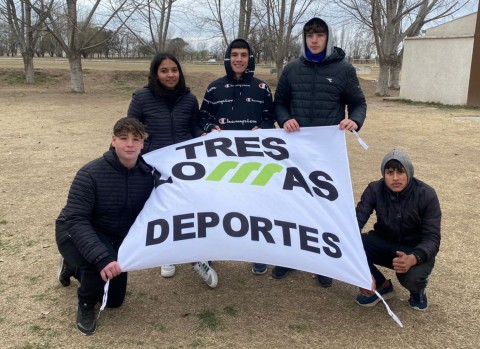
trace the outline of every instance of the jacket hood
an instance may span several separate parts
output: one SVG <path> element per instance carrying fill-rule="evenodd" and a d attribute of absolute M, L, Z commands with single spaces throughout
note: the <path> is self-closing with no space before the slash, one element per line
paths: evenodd
<path fill-rule="evenodd" d="M 231 66 L 230 57 L 231 55 L 232 45 L 237 42 L 242 42 L 246 44 L 248 48 L 249 54 L 249 58 L 248 65 L 246 70 L 243 74 L 241 81 L 248 81 L 252 79 L 254 74 L 255 69 L 255 65 L 254 52 L 248 42 L 242 39 L 234 39 L 230 44 L 227 49 L 225 53 L 224 63 L 226 74 L 229 79 L 234 79 L 235 77 L 233 70 Z"/>
<path fill-rule="evenodd" d="M 402 164 L 406 171 L 408 179 L 407 178 L 408 183 L 410 183 L 414 175 L 414 170 L 412 162 L 409 156 L 403 151 L 397 148 L 394 148 L 385 155 L 381 164 L 381 169 L 382 177 L 384 177 L 384 172 L 386 163 L 391 160 L 396 160 L 400 162 Z"/>
<path fill-rule="evenodd" d="M 329 24 L 325 21 L 317 17 L 315 17 L 306 22 L 302 30 L 303 44 L 301 48 L 300 56 L 306 59 L 306 52 L 307 48 L 306 43 L 306 38 L 305 27 L 316 22 L 321 22 L 325 24 L 327 26 L 328 30 L 327 37 L 326 54 L 325 58 L 328 58 L 334 52 L 333 37 L 333 31 Z"/>

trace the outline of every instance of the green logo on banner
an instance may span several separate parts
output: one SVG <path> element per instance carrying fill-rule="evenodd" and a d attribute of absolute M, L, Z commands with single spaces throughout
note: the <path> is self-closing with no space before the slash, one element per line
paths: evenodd
<path fill-rule="evenodd" d="M 262 164 L 258 162 L 248 162 L 241 165 L 236 171 L 229 181 L 229 183 L 244 183 L 252 172 L 259 172 L 258 174 L 250 184 L 260 186 L 264 186 L 268 183 L 275 173 L 280 173 L 283 169 L 282 165 L 275 164 L 268 164 L 262 167 Z M 219 164 L 206 179 L 210 181 L 221 181 L 226 176 L 229 171 L 234 170 L 239 166 L 239 162 L 233 161 L 226 161 Z"/>

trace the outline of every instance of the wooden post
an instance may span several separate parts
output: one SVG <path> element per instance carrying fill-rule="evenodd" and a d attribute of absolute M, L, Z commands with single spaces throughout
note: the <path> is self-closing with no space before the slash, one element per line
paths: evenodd
<path fill-rule="evenodd" d="M 473 106 L 480 107 L 480 1 L 479 3 L 479 8 L 477 12 L 476 25 L 474 35 L 473 51 L 472 56 L 470 75 L 469 86 L 467 100 L 467 106 Z"/>

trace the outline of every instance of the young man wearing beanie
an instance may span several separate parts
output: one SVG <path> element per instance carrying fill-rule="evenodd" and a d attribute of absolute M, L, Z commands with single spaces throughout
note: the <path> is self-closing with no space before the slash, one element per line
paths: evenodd
<path fill-rule="evenodd" d="M 303 27 L 303 42 L 300 57 L 285 67 L 279 80 L 275 95 L 275 115 L 278 125 L 288 132 L 299 131 L 303 127 L 338 125 L 341 130 L 358 131 L 363 125 L 366 115 L 366 101 L 358 80 L 355 68 L 344 60 L 346 54 L 341 48 L 333 46 L 333 33 L 329 25 L 323 20 L 319 18 L 312 18 Z M 279 279 L 285 277 L 291 269 L 278 266 L 272 270 L 272 277 Z M 321 286 L 328 287 L 332 285 L 332 279 L 321 275 L 316 275 Z M 348 109 L 348 117 L 345 113 Z"/>
<path fill-rule="evenodd" d="M 440 244 L 441 236 L 441 211 L 439 201 L 435 190 L 430 186 L 414 177 L 414 169 L 408 154 L 398 149 L 394 149 L 385 155 L 381 165 L 382 179 L 370 183 L 364 191 L 356 208 L 356 213 L 360 230 L 364 227 L 374 210 L 377 220 L 372 230 L 362 235 L 362 240 L 369 266 L 377 292 L 385 299 L 393 298 L 394 292 L 392 282 L 386 278 L 375 265 L 378 265 L 395 270 L 399 283 L 410 292 L 409 303 L 410 307 L 416 310 L 426 310 L 428 306 L 427 296 L 425 290 L 430 275 L 433 269 Z M 371 291 L 362 289 L 356 299 L 356 303 L 362 306 L 368 307 L 376 305 L 381 299 Z"/>
<path fill-rule="evenodd" d="M 200 110 L 203 130 L 208 133 L 214 130 L 255 130 L 259 128 L 273 128 L 274 123 L 272 94 L 270 88 L 265 82 L 254 77 L 255 65 L 254 53 L 248 42 L 242 39 L 235 39 L 230 44 L 225 53 L 224 63 L 226 75 L 212 82 L 207 88 Z M 252 272 L 257 275 L 265 274 L 267 270 L 266 264 L 253 263 Z"/>

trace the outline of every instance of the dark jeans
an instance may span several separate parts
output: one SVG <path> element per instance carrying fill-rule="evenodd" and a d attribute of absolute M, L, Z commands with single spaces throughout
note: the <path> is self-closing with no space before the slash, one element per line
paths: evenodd
<path fill-rule="evenodd" d="M 101 277 L 100 272 L 95 265 L 89 263 L 81 254 L 74 243 L 65 227 L 63 222 L 57 220 L 56 225 L 56 238 L 59 251 L 66 261 L 70 268 L 75 268 L 75 275 L 79 281 L 80 285 L 77 292 L 79 303 L 86 303 L 92 305 L 102 301 L 105 283 Z M 121 273 L 120 275 L 110 280 L 109 290 L 108 294 L 107 307 L 114 308 L 121 306 L 125 298 L 127 283 L 127 273 Z M 103 242 L 107 247 L 112 255 L 117 256 L 118 251 L 114 247 L 105 237 L 99 236 Z"/>
<path fill-rule="evenodd" d="M 401 251 L 408 254 L 412 252 L 414 248 L 410 246 L 401 245 L 388 241 L 383 238 L 376 232 L 372 230 L 366 234 L 362 234 L 362 240 L 368 263 L 371 272 L 376 282 L 376 287 L 381 287 L 386 280 L 384 276 L 375 265 L 379 265 L 393 270 L 393 259 L 397 256 L 395 251 Z M 433 269 L 436 259 L 432 259 L 418 265 L 411 267 L 407 273 L 396 273 L 397 278 L 402 286 L 412 292 L 416 293 L 427 286 L 429 277 Z"/>

